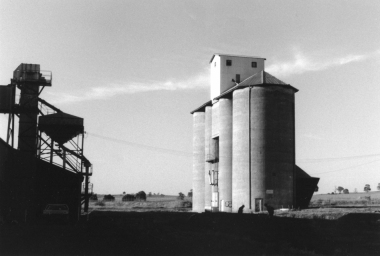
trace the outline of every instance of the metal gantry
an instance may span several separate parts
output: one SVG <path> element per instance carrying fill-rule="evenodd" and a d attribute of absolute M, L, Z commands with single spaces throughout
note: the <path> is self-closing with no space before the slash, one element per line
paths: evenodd
<path fill-rule="evenodd" d="M 91 163 L 84 155 L 84 136 L 83 119 L 65 113 L 51 104 L 39 97 L 46 86 L 51 86 L 52 82 L 52 73 L 49 71 L 41 71 L 39 64 L 20 64 L 15 70 L 10 84 L 6 86 L 0 86 L 1 97 L 0 106 L 0 113 L 9 114 L 7 132 L 7 143 L 13 148 L 15 148 L 15 122 L 16 116 L 19 120 L 18 133 L 18 142 L 17 149 L 27 152 L 42 160 L 71 172 L 78 173 L 84 177 L 83 192 L 82 190 L 81 201 L 86 213 L 88 210 L 89 197 L 91 196 L 93 186 L 90 182 L 90 177 L 92 174 L 93 167 Z M 16 88 L 20 89 L 20 97 L 18 105 L 16 102 Z M 41 118 L 50 122 L 43 127 L 42 125 Z M 67 120 L 71 120 L 73 126 L 67 125 Z"/>

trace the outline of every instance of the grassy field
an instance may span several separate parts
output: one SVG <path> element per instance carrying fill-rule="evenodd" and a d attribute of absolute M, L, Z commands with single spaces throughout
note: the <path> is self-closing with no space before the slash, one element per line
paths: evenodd
<path fill-rule="evenodd" d="M 343 206 L 364 206 L 368 207 L 375 206 L 380 206 L 380 191 L 375 191 L 367 193 L 365 192 L 360 193 L 342 194 L 315 194 L 312 199 L 309 205 L 311 207 L 320 207 Z"/>
<path fill-rule="evenodd" d="M 154 211 L 183 212 L 187 211 L 191 211 L 191 198 L 185 197 L 184 200 L 178 200 L 176 196 L 163 196 L 165 197 L 157 196 L 147 197 L 147 201 L 139 201 L 123 202 L 122 199 L 123 195 L 112 195 L 115 197 L 115 201 L 109 202 L 103 202 L 102 200 L 104 195 L 98 195 L 98 201 L 90 201 L 89 208 L 90 212 L 95 210 L 100 211 L 122 211 L 129 212 L 133 211 L 135 212 Z"/>

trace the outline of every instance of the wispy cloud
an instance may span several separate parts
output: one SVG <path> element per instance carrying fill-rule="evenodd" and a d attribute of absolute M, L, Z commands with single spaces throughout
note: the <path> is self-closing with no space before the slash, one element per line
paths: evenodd
<path fill-rule="evenodd" d="M 117 84 L 115 83 L 108 86 L 102 87 L 94 87 L 88 92 L 82 95 L 74 94 L 70 94 L 66 93 L 57 95 L 52 93 L 51 92 L 51 96 L 53 96 L 53 100 L 49 100 L 54 104 L 61 104 L 87 101 L 92 100 L 96 100 L 107 99 L 117 95 L 130 94 L 155 91 L 169 91 L 206 88 L 209 86 L 209 70 L 205 70 L 199 74 L 189 78 L 185 80 L 170 80 L 159 82 L 161 81 L 148 81 L 144 83 L 134 83 L 134 82 L 122 84 Z"/>
<path fill-rule="evenodd" d="M 275 75 L 284 76 L 288 76 L 296 74 L 301 74 L 306 72 L 324 70 L 331 67 L 349 64 L 349 63 L 363 61 L 372 57 L 379 54 L 379 50 L 375 52 L 370 54 L 363 54 L 359 55 L 351 54 L 341 57 L 333 58 L 323 58 L 319 57 L 318 60 L 312 57 L 307 56 L 300 52 L 296 52 L 293 60 L 284 62 L 275 63 L 266 67 L 266 71 Z"/>

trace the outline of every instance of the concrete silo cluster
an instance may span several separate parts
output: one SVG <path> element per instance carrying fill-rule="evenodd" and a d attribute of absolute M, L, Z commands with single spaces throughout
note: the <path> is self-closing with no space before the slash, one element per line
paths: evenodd
<path fill-rule="evenodd" d="M 193 116 L 193 211 L 198 212 L 208 211 L 237 212 L 239 207 L 244 206 L 244 212 L 262 212 L 265 203 L 277 208 L 307 207 L 319 180 L 308 175 L 295 164 L 295 94 L 298 90 L 264 71 L 265 59 L 257 57 L 238 56 L 215 54 L 210 61 L 211 85 L 211 100 L 191 112 Z"/>

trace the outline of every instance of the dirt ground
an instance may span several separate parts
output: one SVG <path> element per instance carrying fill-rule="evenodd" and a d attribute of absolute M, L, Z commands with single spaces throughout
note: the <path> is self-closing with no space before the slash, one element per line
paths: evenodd
<path fill-rule="evenodd" d="M 285 216 L 276 213 L 276 217 L 270 218 L 265 214 L 242 214 L 174 212 L 136 212 L 94 211 L 89 215 L 88 222 L 84 217 L 80 222 L 69 225 L 61 223 L 54 223 L 42 222 L 34 225 L 20 224 L 2 224 L 0 231 L 0 255 L 380 255 L 380 214 L 376 212 L 368 212 L 348 213 L 333 219 L 320 218 L 316 216 L 309 218 L 299 218 L 295 216 Z"/>

